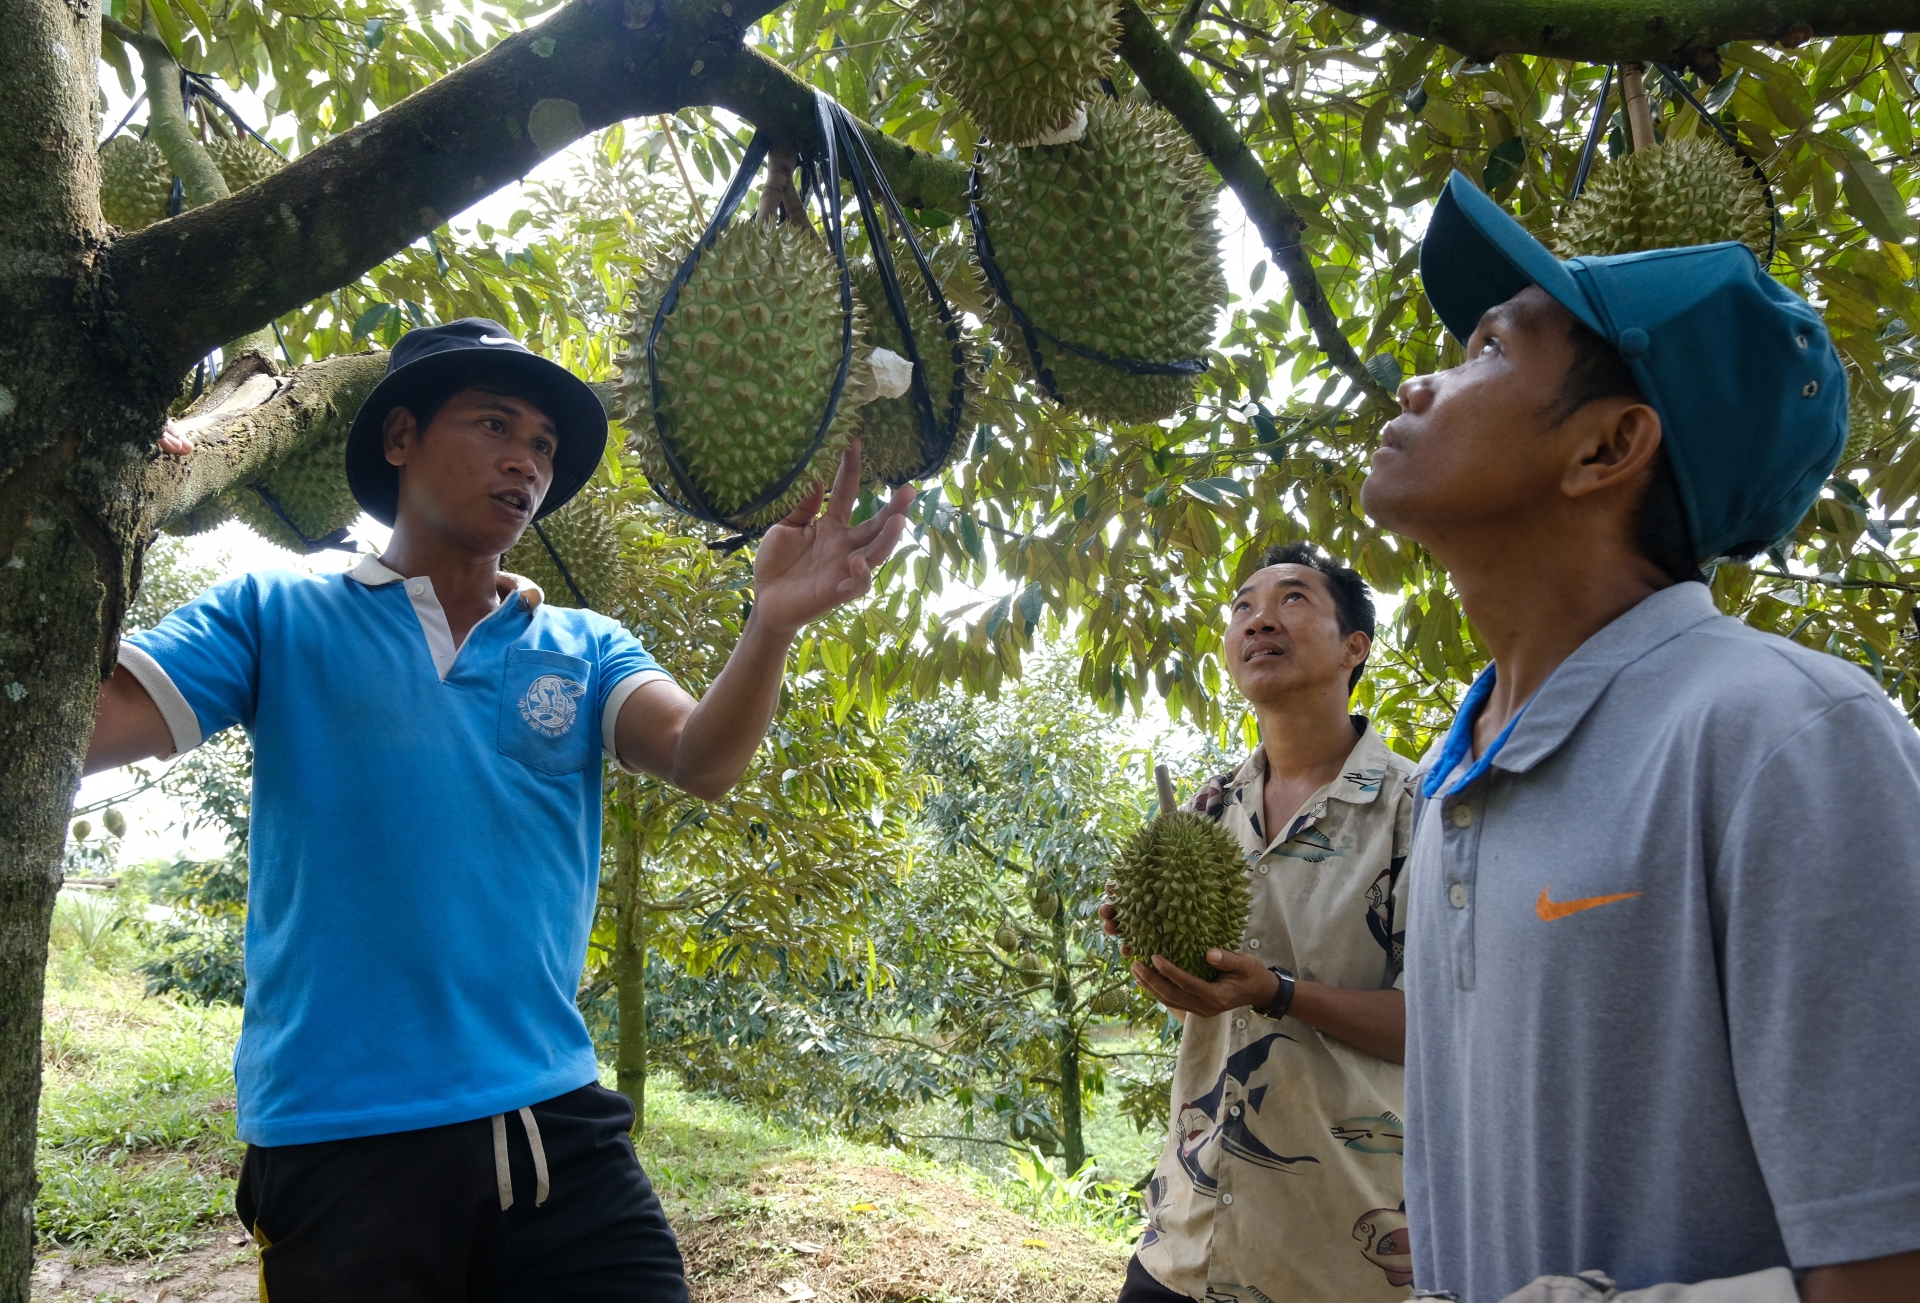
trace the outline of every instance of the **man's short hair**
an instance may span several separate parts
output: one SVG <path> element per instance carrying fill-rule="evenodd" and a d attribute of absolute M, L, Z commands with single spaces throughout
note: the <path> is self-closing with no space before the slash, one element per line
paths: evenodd
<path fill-rule="evenodd" d="M 1695 557 L 1675 475 L 1664 442 L 1656 455 L 1650 482 L 1635 509 L 1632 525 L 1634 545 L 1662 573 L 1677 582 L 1704 582 Z M 1574 352 L 1549 413 L 1553 427 L 1560 425 L 1591 402 L 1617 397 L 1640 403 L 1647 401 L 1629 366 L 1616 347 L 1575 318 L 1567 336 Z"/>
<path fill-rule="evenodd" d="M 1355 570 L 1340 564 L 1303 542 L 1268 546 L 1263 556 L 1262 568 L 1285 564 L 1301 565 L 1316 570 L 1323 575 L 1333 599 L 1338 627 L 1343 638 L 1357 631 L 1365 633 L 1371 642 L 1375 635 L 1376 625 L 1375 607 L 1367 584 Z M 1363 675 L 1366 658 L 1352 669 L 1349 681 L 1350 695 Z"/>
<path fill-rule="evenodd" d="M 409 408 L 422 436 L 442 408 L 458 394 L 469 389 L 477 389 L 488 394 L 519 399 L 530 404 L 551 418 L 556 406 L 547 388 L 523 376 L 506 374 L 487 357 L 477 357 L 461 365 L 449 367 L 410 391 L 394 405 Z"/>

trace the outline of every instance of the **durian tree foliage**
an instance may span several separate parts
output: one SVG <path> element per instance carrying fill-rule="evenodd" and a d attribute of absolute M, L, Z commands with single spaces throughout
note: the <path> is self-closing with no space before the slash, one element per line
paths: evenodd
<path fill-rule="evenodd" d="M 390 343 L 406 324 L 480 311 L 598 381 L 617 368 L 609 305 L 625 301 L 638 249 L 657 234 L 648 198 L 593 228 L 455 229 L 448 219 L 583 136 L 600 131 L 608 159 L 665 178 L 675 150 L 703 175 L 726 171 L 742 145 L 708 111 L 720 108 L 790 144 L 805 143 L 817 87 L 864 119 L 880 164 L 923 231 L 956 242 L 976 131 L 930 84 L 903 7 L 878 0 L 328 0 L 11 0 L 0 17 L 0 177 L 0 485 L 0 1158 L 0 1300 L 26 1298 L 41 988 L 60 854 L 96 695 L 155 532 L 194 521 L 337 433 L 367 384 L 369 340 Z M 1911 545 L 1920 467 L 1908 395 L 1915 307 L 1911 230 L 1916 37 L 1886 34 L 1908 7 L 1880 0 L 1711 0 L 1678 19 L 1652 0 L 1583 0 L 1546 11 L 1532 1 L 1351 0 L 1354 9 L 1270 0 L 1122 4 L 1116 92 L 1169 109 L 1237 195 L 1269 251 L 1233 304 L 1190 412 L 1162 424 L 1099 425 L 1049 405 L 995 351 L 973 443 L 918 510 L 915 546 L 888 569 L 872 604 L 814 635 L 799 653 L 825 666 L 836 722 L 948 684 L 993 694 L 1040 637 L 1070 639 L 1083 692 L 1106 707 L 1143 706 L 1150 693 L 1211 728 L 1233 726 L 1217 654 L 1221 599 L 1269 541 L 1307 535 L 1353 558 L 1400 606 L 1361 701 L 1401 744 L 1416 747 L 1481 657 L 1441 574 L 1358 516 L 1355 495 L 1395 378 L 1450 356 L 1412 273 L 1421 206 L 1459 165 L 1545 235 L 1564 201 L 1604 59 L 1667 59 L 1684 68 L 1771 178 L 1782 222 L 1775 272 L 1823 304 L 1862 394 L 1849 460 L 1793 541 L 1757 564 L 1721 567 L 1714 580 L 1728 610 L 1866 664 L 1913 710 Z M 109 227 L 101 215 L 99 81 L 149 92 L 149 133 L 182 183 L 185 212 L 135 231 Z M 198 119 L 165 92 L 180 67 L 253 91 L 291 128 L 286 168 L 232 191 Z M 184 462 L 156 451 L 163 420 L 189 400 L 194 374 L 216 349 L 219 363 L 186 417 L 198 450 Z M 1653 83 L 1662 132 L 1701 129 Z"/>

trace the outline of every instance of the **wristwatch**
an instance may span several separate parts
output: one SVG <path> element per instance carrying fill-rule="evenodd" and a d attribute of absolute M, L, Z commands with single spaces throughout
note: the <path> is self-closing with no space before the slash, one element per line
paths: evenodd
<path fill-rule="evenodd" d="M 1274 974 L 1278 981 L 1278 992 L 1273 1002 L 1268 1007 L 1255 1009 L 1254 1012 L 1266 1017 L 1278 1020 L 1286 1017 L 1294 998 L 1297 980 L 1292 972 L 1277 966 L 1269 966 L 1269 971 Z"/>

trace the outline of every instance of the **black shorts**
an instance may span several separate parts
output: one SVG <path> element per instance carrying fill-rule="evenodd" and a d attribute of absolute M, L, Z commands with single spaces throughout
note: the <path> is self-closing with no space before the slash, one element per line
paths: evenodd
<path fill-rule="evenodd" d="M 1163 1285 L 1141 1265 L 1136 1255 L 1129 1259 L 1125 1280 L 1116 1303 L 1196 1303 L 1191 1297 L 1170 1289 Z"/>
<path fill-rule="evenodd" d="M 510 1114 L 427 1129 L 303 1145 L 247 1148 L 239 1182 L 236 1209 L 261 1246 L 262 1302 L 488 1303 L 527 1300 L 633 1300 L 648 1303 L 684 1303 L 688 1296 L 679 1248 L 627 1135 L 635 1116 L 627 1096 L 593 1084 Z"/>

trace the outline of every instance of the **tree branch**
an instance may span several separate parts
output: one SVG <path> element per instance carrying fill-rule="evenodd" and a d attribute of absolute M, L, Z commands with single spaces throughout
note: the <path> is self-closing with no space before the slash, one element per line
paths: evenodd
<path fill-rule="evenodd" d="M 1237 197 L 1258 231 L 1276 265 L 1284 272 L 1317 343 L 1333 364 L 1364 393 L 1390 407 L 1396 405 L 1392 394 L 1367 371 L 1354 347 L 1342 332 L 1299 239 L 1306 225 L 1289 203 L 1276 191 L 1257 158 L 1207 92 L 1158 33 L 1149 17 L 1131 0 L 1122 0 L 1120 53 L 1149 94 L 1179 122 Z"/>
<path fill-rule="evenodd" d="M 118 241 L 108 257 L 119 306 L 157 360 L 177 373 L 220 341 L 251 331 L 355 278 L 580 137 L 617 120 L 669 111 L 706 100 L 703 70 L 740 48 L 741 23 L 714 0 L 575 0 L 543 24 L 515 34 L 452 73 L 228 200 L 191 211 Z"/>
<path fill-rule="evenodd" d="M 1530 54 L 1597 63 L 1629 62 L 1717 63 L 1713 51 L 1727 42 L 1741 40 L 1797 45 L 1818 37 L 1878 34 L 1915 27 L 1913 0 L 1332 0 L 1336 7 L 1395 31 L 1439 41 L 1451 48 L 1486 61 L 1502 53 Z"/>
<path fill-rule="evenodd" d="M 156 144 L 182 185 L 183 197 L 188 207 L 199 207 L 228 197 L 229 191 L 223 176 L 189 125 L 180 85 L 180 68 L 156 30 L 138 31 L 110 15 L 102 14 L 102 28 L 135 50 L 140 56 L 149 105 L 148 138 Z M 145 16 L 149 25 L 155 23 L 150 9 Z"/>
<path fill-rule="evenodd" d="M 741 46 L 717 64 L 705 89 L 711 97 L 707 102 L 734 112 L 768 132 L 776 144 L 799 146 L 812 144 L 815 88 L 754 48 Z M 968 168 L 965 164 L 906 146 L 863 121 L 860 130 L 901 204 L 916 208 L 937 208 L 953 214 L 967 211 Z"/>
<path fill-rule="evenodd" d="M 385 373 L 387 359 L 384 353 L 367 352 L 319 360 L 284 374 L 276 374 L 270 361 L 258 353 L 247 354 L 224 370 L 216 384 L 174 426 L 196 444 L 193 454 L 182 459 L 156 453 L 143 488 L 154 528 L 180 518 L 236 485 L 252 482 L 270 471 L 278 460 L 312 440 L 338 432 L 350 423 L 361 402 Z"/>

